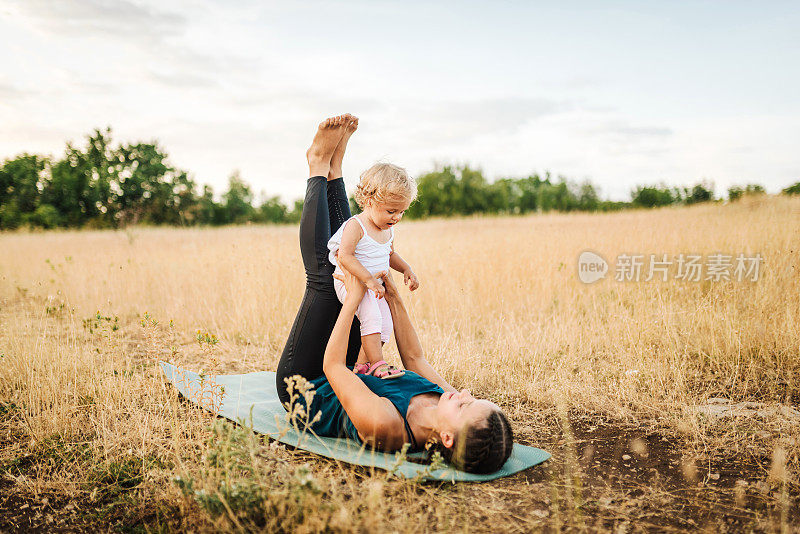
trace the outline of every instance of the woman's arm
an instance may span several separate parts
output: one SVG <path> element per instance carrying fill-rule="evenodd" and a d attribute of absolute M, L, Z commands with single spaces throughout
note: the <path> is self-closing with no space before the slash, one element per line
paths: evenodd
<path fill-rule="evenodd" d="M 401 446 L 404 440 L 402 432 L 403 428 L 399 413 L 391 402 L 374 394 L 346 365 L 346 355 L 351 325 L 357 308 L 365 292 L 365 287 L 351 274 L 345 270 L 344 282 L 347 289 L 347 295 L 328 342 L 323 358 L 323 370 L 338 399 L 364 441 L 382 450 L 395 450 Z"/>
<path fill-rule="evenodd" d="M 457 391 L 445 379 L 440 376 L 426 360 L 423 349 L 404 304 L 389 273 L 382 277 L 386 289 L 385 298 L 392 314 L 394 326 L 394 332 L 398 349 L 405 369 L 412 371 L 438 385 L 445 391 Z"/>

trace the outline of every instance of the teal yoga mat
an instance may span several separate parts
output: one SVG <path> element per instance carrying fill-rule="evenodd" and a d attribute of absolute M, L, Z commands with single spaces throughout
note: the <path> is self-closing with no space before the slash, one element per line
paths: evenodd
<path fill-rule="evenodd" d="M 283 443 L 323 456 L 352 464 L 389 470 L 407 478 L 417 478 L 429 480 L 464 481 L 486 481 L 510 475 L 546 461 L 551 455 L 544 450 L 515 443 L 510 458 L 498 472 L 485 475 L 467 473 L 451 468 L 440 469 L 431 471 L 428 466 L 407 460 L 399 462 L 396 453 L 384 453 L 365 448 L 353 440 L 342 438 L 319 437 L 309 432 L 299 432 L 286 421 L 286 413 L 277 395 L 274 372 L 258 372 L 236 375 L 220 375 L 204 377 L 202 384 L 199 374 L 178 368 L 162 361 L 161 366 L 167 378 L 185 398 L 219 415 L 253 429 Z M 421 459 L 422 453 L 408 454 L 409 459 Z"/>

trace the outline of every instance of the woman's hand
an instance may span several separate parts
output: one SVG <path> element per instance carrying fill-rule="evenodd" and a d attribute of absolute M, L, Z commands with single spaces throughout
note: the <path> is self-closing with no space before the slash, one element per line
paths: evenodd
<path fill-rule="evenodd" d="M 383 281 L 383 285 L 385 289 L 385 297 L 388 299 L 394 299 L 399 297 L 397 287 L 394 282 L 390 273 L 386 271 L 383 271 L 375 276 L 378 277 Z"/>
<path fill-rule="evenodd" d="M 346 291 L 345 304 L 349 301 L 357 306 L 361 301 L 366 291 L 366 287 L 359 279 L 343 266 L 340 264 L 339 266 L 343 274 L 341 275 L 334 273 L 333 277 L 343 282 L 345 286 Z"/>

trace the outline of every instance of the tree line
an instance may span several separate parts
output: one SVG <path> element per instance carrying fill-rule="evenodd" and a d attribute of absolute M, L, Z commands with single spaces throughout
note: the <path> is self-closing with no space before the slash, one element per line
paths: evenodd
<path fill-rule="evenodd" d="M 217 199 L 210 185 L 199 186 L 186 171 L 173 167 L 168 161 L 168 154 L 156 143 L 113 143 L 111 129 L 97 130 L 87 136 L 84 147 L 68 145 L 61 158 L 24 153 L 4 161 L 0 169 L 0 230 L 26 227 L 117 228 L 135 224 L 172 225 L 218 225 L 251 223 L 289 223 L 298 221 L 302 210 L 302 199 L 286 206 L 277 196 L 255 195 L 250 185 L 236 172 L 229 177 L 227 189 Z M 664 185 L 637 186 L 631 193 L 631 201 L 602 200 L 591 181 L 576 182 L 548 174 L 488 181 L 479 169 L 459 165 L 439 167 L 417 178 L 419 196 L 406 213 L 409 218 L 479 214 L 518 214 L 554 211 L 603 211 L 716 201 L 712 185 L 704 182 L 687 188 L 668 187 Z M 744 195 L 764 194 L 764 188 L 758 184 L 730 187 L 727 198 L 733 202 Z M 784 194 L 800 194 L 799 182 L 783 190 Z"/>

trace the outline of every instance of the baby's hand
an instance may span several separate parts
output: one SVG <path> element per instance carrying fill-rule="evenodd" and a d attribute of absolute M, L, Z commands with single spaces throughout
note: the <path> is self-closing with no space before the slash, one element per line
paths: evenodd
<path fill-rule="evenodd" d="M 369 289 L 373 291 L 378 299 L 382 298 L 384 297 L 385 289 L 382 283 L 378 279 L 373 276 L 373 277 L 368 280 L 365 285 Z"/>
<path fill-rule="evenodd" d="M 418 279 L 414 272 L 409 268 L 404 273 L 404 283 L 408 286 L 411 291 L 417 290 L 420 284 Z"/>

